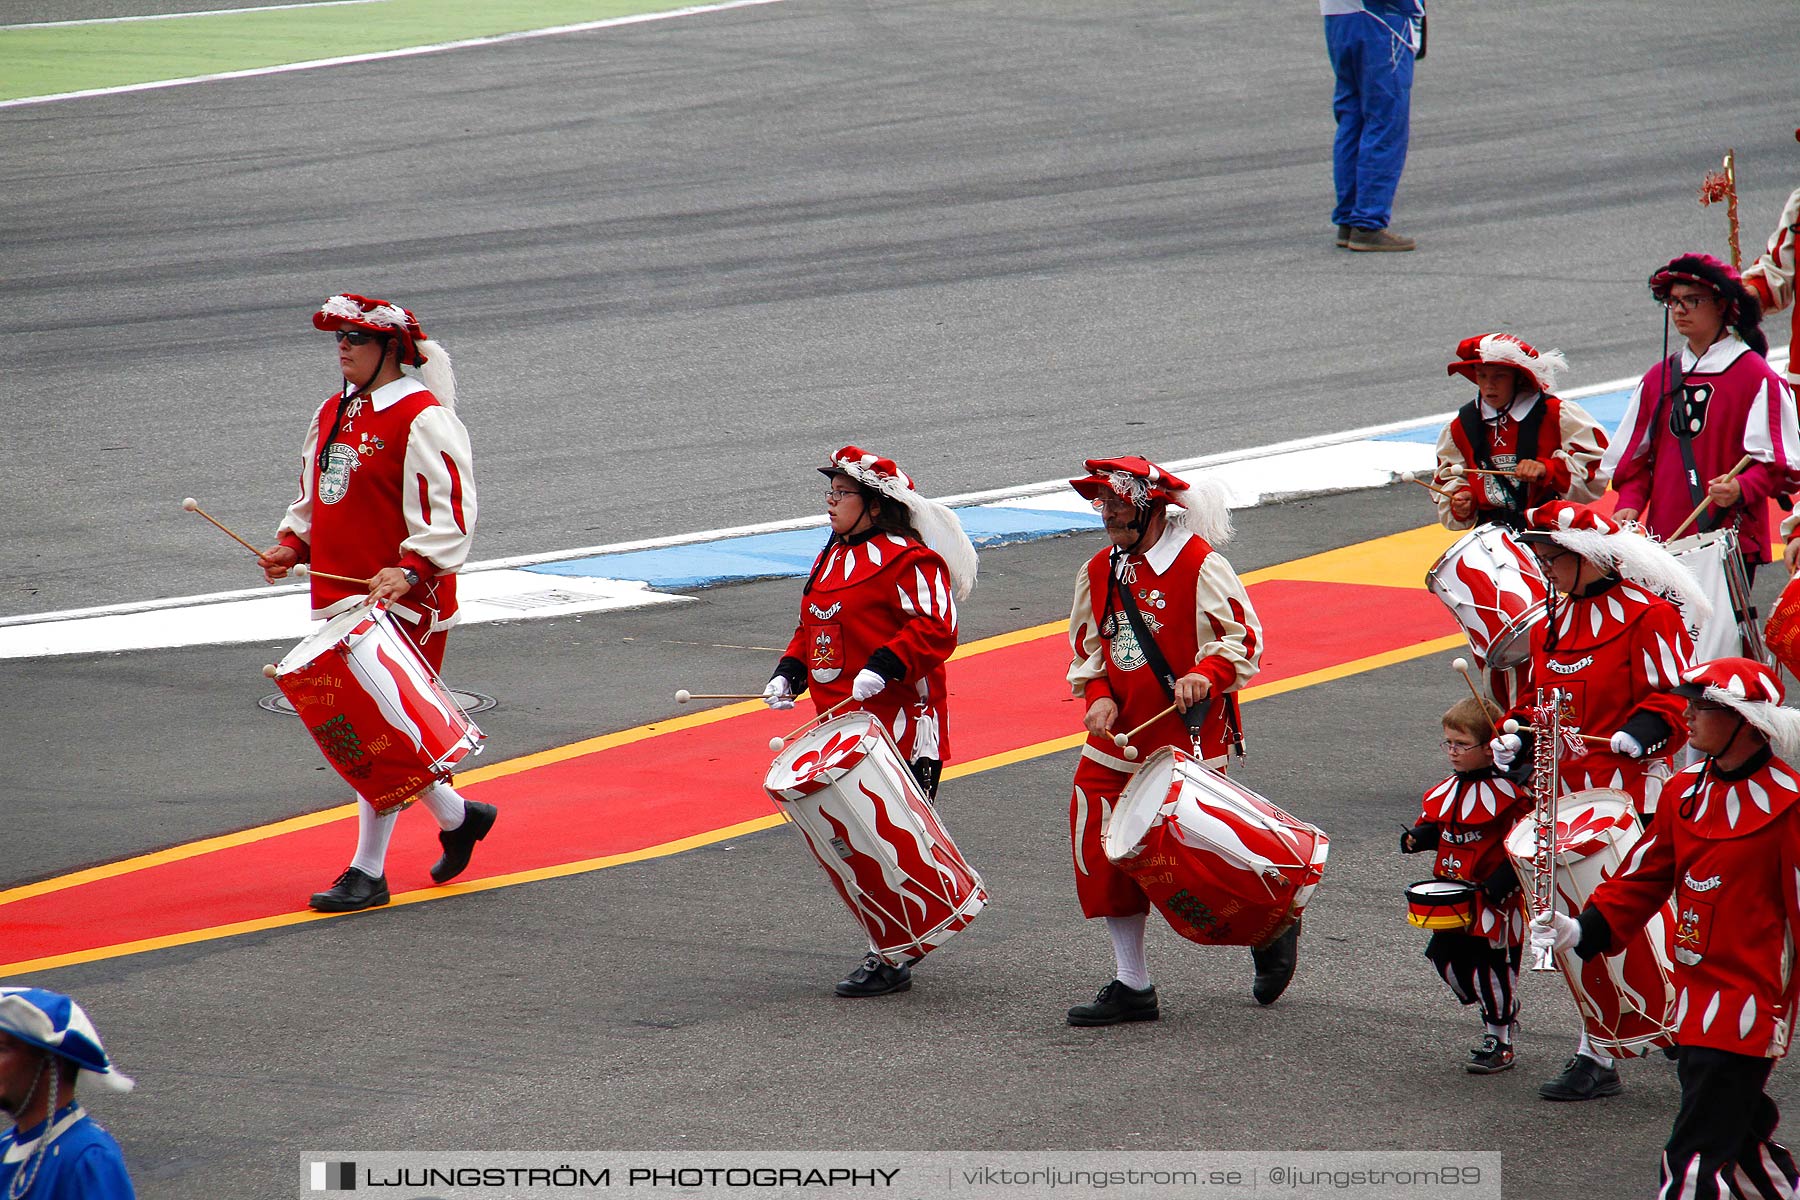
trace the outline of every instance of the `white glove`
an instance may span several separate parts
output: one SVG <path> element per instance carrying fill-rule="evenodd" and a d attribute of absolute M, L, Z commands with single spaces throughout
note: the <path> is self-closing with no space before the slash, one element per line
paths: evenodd
<path fill-rule="evenodd" d="M 1613 734 L 1610 740 L 1610 748 L 1613 752 L 1621 754 L 1633 759 L 1641 758 L 1644 753 L 1644 747 L 1636 738 L 1624 731 L 1620 731 Z"/>
<path fill-rule="evenodd" d="M 1495 767 L 1502 772 L 1511 768 L 1522 745 L 1522 740 L 1515 734 L 1503 734 L 1492 739 L 1489 744 Z"/>
<path fill-rule="evenodd" d="M 1575 919 L 1560 911 L 1551 911 L 1539 915 L 1532 922 L 1530 937 L 1534 948 L 1559 952 L 1572 950 L 1579 940 L 1580 926 Z"/>
<path fill-rule="evenodd" d="M 886 687 L 888 680 L 878 672 L 865 668 L 858 672 L 852 683 L 852 699 L 859 702 L 864 701 L 876 695 Z"/>
<path fill-rule="evenodd" d="M 795 705 L 795 700 L 788 681 L 785 676 L 777 675 L 770 680 L 761 695 L 768 708 L 776 710 L 792 709 Z"/>

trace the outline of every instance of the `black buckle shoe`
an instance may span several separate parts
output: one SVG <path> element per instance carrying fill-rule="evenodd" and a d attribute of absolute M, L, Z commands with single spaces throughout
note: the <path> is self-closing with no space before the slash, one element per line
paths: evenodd
<path fill-rule="evenodd" d="M 1471 1052 L 1470 1061 L 1465 1064 L 1465 1070 L 1470 1073 L 1483 1075 L 1498 1073 L 1514 1066 L 1514 1053 L 1511 1045 L 1500 1040 L 1496 1035 L 1489 1033 L 1484 1036 L 1479 1048 Z"/>
<path fill-rule="evenodd" d="M 311 896 L 309 906 L 319 912 L 351 912 L 388 904 L 391 896 L 384 876 L 372 877 L 354 867 L 349 867 L 338 877 L 331 889 Z"/>
<path fill-rule="evenodd" d="M 841 997 L 857 998 L 883 995 L 908 990 L 911 985 L 910 966 L 892 967 L 871 952 L 850 975 L 835 986 L 835 993 Z"/>
<path fill-rule="evenodd" d="M 1070 1026 L 1085 1027 L 1107 1026 L 1125 1022 L 1152 1021 L 1159 1019 L 1159 1005 L 1154 984 L 1141 990 L 1131 988 L 1115 978 L 1100 989 L 1093 1003 L 1075 1006 L 1068 1010 L 1067 1021 Z"/>
<path fill-rule="evenodd" d="M 1616 1068 L 1603 1066 L 1596 1061 L 1582 1054 L 1577 1054 L 1568 1061 L 1561 1075 L 1539 1086 L 1538 1092 L 1542 1098 L 1558 1101 L 1582 1101 L 1615 1095 L 1622 1091 L 1622 1083 Z"/>
<path fill-rule="evenodd" d="M 1283 994 L 1292 978 L 1297 964 L 1297 946 L 1301 923 L 1297 919 L 1285 932 L 1264 947 L 1252 947 L 1251 952 L 1255 972 L 1252 991 L 1257 1002 L 1265 1006 L 1271 1004 Z"/>
<path fill-rule="evenodd" d="M 493 805 L 470 801 L 465 804 L 464 822 L 456 830 L 440 831 L 438 835 L 444 853 L 430 869 L 431 878 L 438 884 L 445 884 L 466 869 L 476 843 L 484 838 L 495 822 L 497 810 Z"/>

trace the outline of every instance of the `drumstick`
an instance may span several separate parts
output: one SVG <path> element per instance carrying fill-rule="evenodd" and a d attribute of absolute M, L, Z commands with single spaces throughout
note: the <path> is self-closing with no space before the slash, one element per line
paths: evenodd
<path fill-rule="evenodd" d="M 183 498 L 182 505 L 184 510 L 197 513 L 220 530 L 260 558 L 263 552 L 226 526 L 214 518 L 201 507 L 194 497 Z"/>
<path fill-rule="evenodd" d="M 1127 733 L 1113 735 L 1114 744 L 1124 749 L 1124 757 L 1129 761 L 1136 761 L 1139 753 L 1135 747 L 1129 744 L 1132 737 L 1171 714 L 1177 711 L 1177 706 L 1173 703 L 1166 708 Z"/>
<path fill-rule="evenodd" d="M 813 725 L 821 723 L 845 706 L 853 702 L 854 697 L 847 697 L 836 704 L 818 714 L 784 736 L 772 737 L 769 742 L 770 749 L 778 753 L 796 736 Z M 761 698 L 760 694 L 755 698 Z"/>
<path fill-rule="evenodd" d="M 1406 481 L 1414 483 L 1437 495 L 1442 496 L 1448 499 L 1453 497 L 1455 493 L 1437 487 L 1413 475 L 1408 475 L 1404 477 Z"/>
<path fill-rule="evenodd" d="M 1710 497 L 1697 506 L 1682 523 L 1665 541 L 1670 542 L 1677 540 L 1702 514 L 1712 503 Z M 1739 461 L 1722 479 L 1729 481 L 1750 466 L 1753 460 L 1747 453 Z"/>
<path fill-rule="evenodd" d="M 1469 475 L 1485 475 L 1506 478 L 1517 478 L 1516 472 L 1509 470 L 1496 470 L 1467 467 L 1456 463 L 1448 468 L 1448 473 L 1454 477 L 1461 477 Z"/>
<path fill-rule="evenodd" d="M 298 577 L 304 577 L 312 575 L 340 582 L 352 584 L 366 588 L 371 582 L 367 579 L 344 576 L 317 570 L 304 563 L 297 563 L 289 570 Z"/>
<path fill-rule="evenodd" d="M 1502 723 L 1501 732 L 1511 734 L 1522 732 L 1537 732 L 1536 728 L 1522 725 L 1514 719 L 1508 719 Z M 1596 735 L 1584 733 L 1574 734 L 1583 740 L 1596 743 L 1605 744 L 1610 746 L 1611 738 L 1604 735 Z M 1572 731 L 1564 730 L 1565 734 Z"/>
<path fill-rule="evenodd" d="M 746 694 L 717 694 L 693 693 L 685 689 L 678 689 L 674 695 L 677 703 L 683 704 L 695 699 L 724 699 L 735 700 L 764 699 L 764 693 Z"/>
<path fill-rule="evenodd" d="M 1459 657 L 1453 660 L 1452 666 L 1464 679 L 1483 716 L 1485 725 L 1491 735 L 1494 731 L 1493 722 L 1488 716 L 1486 699 L 1478 691 L 1470 674 L 1468 661 Z"/>

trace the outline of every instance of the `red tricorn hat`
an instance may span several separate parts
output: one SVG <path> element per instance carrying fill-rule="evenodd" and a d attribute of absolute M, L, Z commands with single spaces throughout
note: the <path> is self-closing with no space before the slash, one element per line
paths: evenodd
<path fill-rule="evenodd" d="M 1476 367 L 1486 364 L 1511 367 L 1543 393 L 1552 393 L 1558 375 L 1567 368 L 1567 360 L 1559 350 L 1549 350 L 1541 353 L 1528 343 L 1511 334 L 1498 332 L 1471 336 L 1460 341 L 1456 350 L 1456 359 L 1446 366 L 1447 374 L 1462 376 L 1473 381 Z"/>
<path fill-rule="evenodd" d="M 1089 475 L 1068 481 L 1077 492 L 1091 501 L 1098 501 L 1107 493 L 1130 501 L 1138 507 L 1145 508 L 1156 502 L 1171 503 L 1185 507 L 1190 484 L 1139 455 L 1113 458 L 1084 460 Z"/>
<path fill-rule="evenodd" d="M 399 337 L 399 362 L 416 368 L 424 366 L 426 358 L 418 345 L 426 339 L 417 319 L 411 311 L 386 301 L 353 294 L 341 294 L 330 297 L 313 316 L 313 323 L 318 330 L 333 331 L 348 327 L 364 329 L 376 334 Z"/>

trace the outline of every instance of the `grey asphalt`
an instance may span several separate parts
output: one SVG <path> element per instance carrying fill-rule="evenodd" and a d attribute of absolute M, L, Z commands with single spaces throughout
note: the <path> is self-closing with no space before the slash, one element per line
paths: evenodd
<path fill-rule="evenodd" d="M 1440 372 L 1459 336 L 1500 326 L 1569 352 L 1578 384 L 1635 372 L 1661 349 L 1642 277 L 1675 250 L 1722 244 L 1722 216 L 1692 204 L 1697 177 L 1729 142 L 1743 157 L 1748 237 L 1792 185 L 1791 125 L 1762 98 L 1784 68 L 1778 4 L 1721 5 L 1708 28 L 1676 29 L 1635 3 L 1488 5 L 1441 13 L 1417 92 L 1415 142 L 1395 226 L 1422 239 L 1419 254 L 1351 257 L 1329 246 L 1328 79 L 1311 6 L 789 4 L 479 52 L 0 113 L 4 295 L 0 313 L 0 614 L 250 585 L 230 544 L 175 507 L 189 493 L 247 532 L 274 526 L 304 415 L 335 383 L 307 310 L 345 287 L 411 302 L 457 357 L 481 475 L 480 558 L 803 514 L 817 505 L 809 463 L 845 440 L 877 444 L 938 492 L 1058 476 L 1086 453 L 1129 446 L 1172 458 L 1446 409 L 1462 397 Z M 1392 853 L 1395 830 L 1441 773 L 1435 719 L 1461 686 L 1437 658 L 1255 703 L 1247 781 L 1334 838 L 1294 989 L 1268 1011 L 1249 1000 L 1247 957 L 1151 935 L 1166 1017 L 1154 1027 L 1076 1032 L 1060 1016 L 1108 977 L 1105 936 L 1078 919 L 1063 834 L 1070 754 L 1023 763 L 946 784 L 945 813 L 997 902 L 899 997 L 852 1004 L 828 995 L 858 946 L 846 914 L 786 830 L 583 876 L 34 975 L 84 998 L 140 1092 L 96 1101 L 147 1197 L 291 1195 L 304 1148 L 1500 1148 L 1512 1196 L 1647 1194 L 1677 1092 L 1666 1062 L 1627 1064 L 1624 1096 L 1565 1108 L 1533 1095 L 1570 1049 L 1574 1010 L 1556 981 L 1527 980 L 1520 1069 L 1486 1080 L 1459 1070 L 1478 1030 L 1426 966 L 1399 893 L 1424 867 Z M 272 645 L 5 663 L 2 886 L 340 802 L 295 725 L 256 709 Z M 460 631 L 447 674 L 501 702 L 483 721 L 501 758 L 666 716 L 674 686 L 761 678 L 793 615 L 791 582 L 721 588 L 684 607 Z M 1246 512 L 1232 558 L 1243 571 L 1425 522 L 1418 489 L 1393 489 Z M 1080 539 L 989 552 L 965 625 L 970 639 L 1063 617 Z"/>
<path fill-rule="evenodd" d="M 1692 246 L 1723 250 L 1724 215 L 1694 203 L 1699 177 L 1730 144 L 1741 152 L 1746 238 L 1755 245 L 1794 181 L 1793 113 L 1769 97 L 1788 70 L 1784 0 L 1657 13 L 1634 0 L 1446 6 L 1417 79 L 1413 145 L 1395 222 L 1425 247 L 1413 255 L 1348 255 L 1330 245 L 1330 77 L 1312 4 L 789 2 L 471 51 L 0 112 L 1 309 L 0 616 L 255 585 L 242 551 L 177 506 L 185 495 L 260 541 L 291 496 L 304 418 L 336 385 L 333 356 L 306 316 L 339 289 L 393 297 L 414 307 L 457 360 L 484 493 L 480 557 L 532 553 L 809 513 L 800 465 L 851 439 L 879 443 L 935 494 L 1057 477 L 1091 448 L 1126 446 L 1179 458 L 1450 409 L 1464 397 L 1442 370 L 1459 338 L 1501 326 L 1570 354 L 1573 385 L 1638 373 L 1661 351 L 1661 319 L 1642 286 L 1652 266 Z M 122 8 L 90 0 L 76 16 Z"/>

